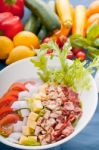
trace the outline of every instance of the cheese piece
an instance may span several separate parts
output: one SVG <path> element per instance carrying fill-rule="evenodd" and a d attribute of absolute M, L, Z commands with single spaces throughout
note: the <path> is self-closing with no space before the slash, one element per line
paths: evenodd
<path fill-rule="evenodd" d="M 22 130 L 23 135 L 27 136 L 31 135 L 31 131 L 30 127 L 26 126 L 24 126 L 23 125 Z"/>
<path fill-rule="evenodd" d="M 38 114 L 37 114 L 33 112 L 32 111 L 29 115 L 28 120 L 31 120 L 36 121 L 38 117 Z"/>
<path fill-rule="evenodd" d="M 34 131 L 35 129 L 37 124 L 38 123 L 33 120 L 29 119 L 27 122 L 27 126 L 33 129 Z"/>
<path fill-rule="evenodd" d="M 27 141 L 28 138 L 27 137 L 22 135 L 19 141 L 19 144 L 23 145 L 24 142 Z"/>
<path fill-rule="evenodd" d="M 43 106 L 40 100 L 34 100 L 32 104 L 32 106 L 31 110 L 34 112 L 39 112 L 43 107 Z"/>

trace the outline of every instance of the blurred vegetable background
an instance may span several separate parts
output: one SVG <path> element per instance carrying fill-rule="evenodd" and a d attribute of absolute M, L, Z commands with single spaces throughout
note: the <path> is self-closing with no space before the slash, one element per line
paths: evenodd
<path fill-rule="evenodd" d="M 16 61 L 30 56 L 34 56 L 35 55 L 38 48 L 39 48 L 40 44 L 49 42 L 50 40 L 54 40 L 58 45 L 58 46 L 62 48 L 67 41 L 70 40 L 71 44 L 71 50 L 67 57 L 69 59 L 73 59 L 77 58 L 81 60 L 82 61 L 89 57 L 92 61 L 92 59 L 99 55 L 99 0 L 95 0 L 91 2 L 87 8 L 82 4 L 78 0 L 78 5 L 74 6 L 71 2 L 70 0 L 54 0 L 56 1 L 51 0 L 47 1 L 47 3 L 43 0 L 7 0 L 1 0 L 0 3 L 0 55 L 0 59 L 3 60 L 7 59 L 6 62 L 8 64 L 12 63 Z M 30 16 L 25 18 L 26 19 L 24 22 L 24 18 L 21 18 L 25 15 L 24 12 L 24 6 L 28 8 L 30 12 L 29 11 Z M 7 49 L 6 48 L 9 41 L 14 44 Z M 12 53 L 16 53 L 13 56 Z M 1 6 L 2 3 L 2 8 Z M 5 39 L 8 38 L 10 39 Z M 22 47 L 24 46 L 25 48 Z"/>

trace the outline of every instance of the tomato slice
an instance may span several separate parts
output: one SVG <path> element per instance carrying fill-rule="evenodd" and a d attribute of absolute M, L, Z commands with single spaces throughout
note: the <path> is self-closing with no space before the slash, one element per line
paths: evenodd
<path fill-rule="evenodd" d="M 17 98 L 13 96 L 6 96 L 6 97 L 1 99 L 0 102 L 0 107 L 5 106 L 11 106 L 13 103 L 14 102 L 18 99 Z"/>
<path fill-rule="evenodd" d="M 24 84 L 19 82 L 15 83 L 9 88 L 9 91 L 17 91 L 21 92 L 22 91 L 26 91 L 24 90 L 28 91 Z"/>
<path fill-rule="evenodd" d="M 6 117 L 1 120 L 0 121 L 0 134 L 4 136 L 9 136 L 13 131 L 12 127 L 10 126 L 11 127 L 7 127 L 7 125 L 11 125 L 11 124 L 15 123 L 20 120 L 20 117 L 16 114 L 8 114 Z"/>
<path fill-rule="evenodd" d="M 3 106 L 0 110 L 0 119 L 7 115 L 8 115 L 8 114 L 13 112 L 13 109 L 7 106 L 8 107 Z"/>
<path fill-rule="evenodd" d="M 1 120 L 0 121 L 0 127 L 14 123 L 15 123 L 20 120 L 20 118 L 18 114 L 16 114 L 12 113 L 14 114 L 9 114 Z"/>
<path fill-rule="evenodd" d="M 18 98 L 19 91 L 15 91 L 11 90 L 9 91 L 5 94 L 4 94 L 3 98 L 8 98 L 6 97 L 12 96 L 16 98 Z"/>

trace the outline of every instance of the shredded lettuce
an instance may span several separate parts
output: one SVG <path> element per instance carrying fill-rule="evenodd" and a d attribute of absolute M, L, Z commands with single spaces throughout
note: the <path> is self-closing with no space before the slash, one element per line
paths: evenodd
<path fill-rule="evenodd" d="M 35 67 L 37 67 L 39 69 L 38 73 L 41 79 L 45 82 L 53 82 L 59 84 L 63 84 L 72 87 L 76 90 L 78 91 L 79 87 L 81 89 L 89 89 L 91 85 L 90 83 L 90 79 L 89 74 L 94 72 L 93 68 L 99 68 L 99 57 L 96 58 L 92 61 L 94 62 L 89 63 L 86 61 L 82 62 L 78 59 L 75 59 L 70 66 L 67 59 L 66 58 L 71 48 L 71 45 L 69 40 L 64 46 L 63 50 L 59 49 L 58 45 L 53 41 L 51 41 L 47 44 L 45 44 L 41 45 L 40 51 L 38 52 L 37 59 L 34 60 L 34 59 L 31 60 Z M 49 66 L 47 65 L 48 61 L 49 57 L 51 57 L 50 58 L 52 61 L 54 57 L 57 57 L 60 63 L 61 67 L 57 69 L 57 68 L 52 69 L 47 67 Z M 46 53 L 48 49 L 52 49 L 53 50 L 53 54 L 51 56 L 46 56 Z M 86 65 L 86 70 L 85 68 Z"/>

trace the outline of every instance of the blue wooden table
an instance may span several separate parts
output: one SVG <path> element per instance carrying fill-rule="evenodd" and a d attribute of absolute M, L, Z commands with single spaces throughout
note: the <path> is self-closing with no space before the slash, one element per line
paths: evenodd
<path fill-rule="evenodd" d="M 99 150 L 99 104 L 98 104 L 96 112 L 93 118 L 89 124 L 80 134 L 75 137 L 70 141 L 59 146 L 55 148 L 50 149 L 53 150 Z M 80 4 L 84 4 L 84 5 L 88 6 L 91 1 L 94 1 L 92 0 L 71 0 L 72 4 L 75 5 Z M 0 150 L 15 150 L 15 149 L 4 145 L 0 143 Z M 5 66 L 4 62 L 0 62 L 0 70 L 4 68 Z M 25 14 L 25 19 L 28 18 L 28 12 L 26 9 Z M 92 104 L 94 103 L 94 99 L 93 98 Z"/>

